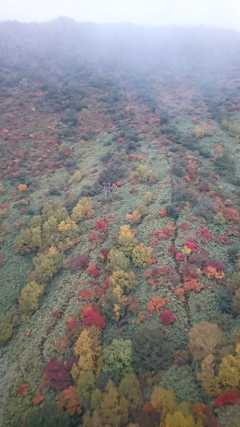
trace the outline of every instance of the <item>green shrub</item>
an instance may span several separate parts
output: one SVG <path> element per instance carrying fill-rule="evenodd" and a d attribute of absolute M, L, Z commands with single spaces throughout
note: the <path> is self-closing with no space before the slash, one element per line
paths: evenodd
<path fill-rule="evenodd" d="M 171 365 L 173 358 L 170 344 L 165 340 L 162 331 L 158 328 L 152 328 L 146 327 L 140 329 L 133 334 L 132 338 L 133 358 L 134 368 L 137 373 L 146 372 L 157 372 L 160 370 L 168 368 Z"/>
<path fill-rule="evenodd" d="M 114 339 L 111 344 L 106 347 L 103 351 L 104 361 L 103 367 L 103 371 L 110 371 L 116 372 L 122 377 L 127 373 L 133 372 L 132 363 L 132 344 L 131 340 L 127 339 Z"/>
<path fill-rule="evenodd" d="M 39 297 L 44 291 L 44 286 L 39 284 L 34 281 L 30 281 L 22 290 L 20 296 L 19 305 L 20 303 L 20 308 L 23 312 L 24 314 L 28 315 L 33 312 L 37 310 L 39 306 L 38 301 Z"/>
<path fill-rule="evenodd" d="M 4 314 L 0 315 L 0 343 L 4 343 L 8 341 L 11 337 L 13 333 L 15 321 L 14 322 L 14 318 L 11 312 L 7 312 Z"/>
<path fill-rule="evenodd" d="M 45 254 L 40 254 L 36 257 L 35 257 L 33 261 L 35 269 L 31 272 L 29 273 L 28 278 L 37 282 L 41 284 L 45 283 L 50 279 L 61 269 L 63 261 L 63 256 L 60 252 L 56 251 L 55 253 L 44 255 Z"/>
<path fill-rule="evenodd" d="M 176 398 L 179 403 L 185 401 L 193 404 L 202 401 L 203 399 L 200 392 L 201 390 L 200 385 L 196 380 L 195 374 L 191 367 L 187 365 L 183 366 L 171 366 L 163 375 L 160 384 L 160 386 L 164 388 L 173 392 Z"/>
<path fill-rule="evenodd" d="M 150 184 L 154 184 L 158 179 L 158 177 L 156 173 L 150 169 L 148 169 L 147 165 L 139 165 L 137 169 L 131 174 L 131 180 L 133 180 L 140 183 L 143 182 L 149 183 Z"/>
<path fill-rule="evenodd" d="M 67 413 L 57 408 L 55 404 L 44 403 L 41 407 L 33 409 L 30 413 L 23 427 L 70 427 L 70 418 Z"/>

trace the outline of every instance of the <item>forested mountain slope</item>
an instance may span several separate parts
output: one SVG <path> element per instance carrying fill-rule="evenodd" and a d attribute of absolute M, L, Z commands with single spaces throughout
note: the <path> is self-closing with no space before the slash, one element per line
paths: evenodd
<path fill-rule="evenodd" d="M 0 342 L 1 348 L 0 423 L 4 427 L 27 426 L 142 427 L 239 427 L 240 409 L 240 143 L 240 34 L 235 31 L 204 27 L 144 27 L 121 23 L 105 25 L 82 23 L 62 17 L 47 23 L 0 22 L 0 29 L 0 305 Z"/>

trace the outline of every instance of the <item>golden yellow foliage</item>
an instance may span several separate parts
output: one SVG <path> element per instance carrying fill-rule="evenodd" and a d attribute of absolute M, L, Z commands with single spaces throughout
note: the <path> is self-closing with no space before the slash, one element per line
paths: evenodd
<path fill-rule="evenodd" d="M 127 301 L 127 297 L 125 296 L 121 287 L 117 284 L 112 290 L 112 294 L 117 297 L 118 301 L 122 303 L 126 302 Z"/>
<path fill-rule="evenodd" d="M 38 300 L 40 295 L 43 294 L 44 290 L 44 286 L 39 284 L 34 281 L 32 281 L 23 287 L 23 288 L 20 295 L 20 301 L 19 299 L 20 308 L 24 313 L 28 315 L 34 311 L 38 309 L 39 305 Z"/>
<path fill-rule="evenodd" d="M 77 226 L 75 222 L 69 218 L 65 219 L 67 220 L 62 220 L 58 225 L 58 230 L 59 232 L 63 232 L 71 230 L 77 230 L 78 227 Z"/>
<path fill-rule="evenodd" d="M 125 397 L 121 397 L 116 387 L 112 381 L 109 381 L 106 387 L 106 391 L 101 395 L 101 402 L 95 410 L 96 414 L 101 421 L 103 426 L 113 427 L 117 427 L 127 422 L 128 414 L 127 401 Z"/>
<path fill-rule="evenodd" d="M 218 380 L 221 385 L 225 391 L 229 390 L 233 388 L 239 388 L 240 386 L 240 345 L 239 343 L 236 347 L 235 351 L 236 355 L 228 355 L 224 357 L 220 365 L 218 375 Z"/>
<path fill-rule="evenodd" d="M 75 355 L 79 357 L 77 364 L 74 364 L 71 372 L 74 379 L 76 379 L 80 376 L 86 374 L 86 372 L 91 371 L 95 372 L 99 369 L 99 365 L 98 360 L 101 347 L 99 340 L 99 331 L 94 326 L 84 329 L 81 333 L 79 337 L 74 346 L 74 351 Z"/>
<path fill-rule="evenodd" d="M 73 221 L 77 223 L 86 218 L 90 218 L 90 217 L 94 216 L 94 212 L 92 202 L 90 197 L 82 197 L 84 198 L 80 199 L 76 206 L 73 209 L 72 215 L 71 218 Z"/>
<path fill-rule="evenodd" d="M 149 169 L 148 169 L 147 165 L 142 165 L 142 164 L 137 167 L 137 168 L 131 175 L 131 180 L 138 183 L 143 182 L 147 182 L 151 184 L 155 183 L 158 179 L 158 177 L 156 173 L 153 170 Z"/>
<path fill-rule="evenodd" d="M 229 354 L 224 357 L 219 367 L 217 375 L 214 375 L 214 358 L 212 355 L 208 355 L 203 361 L 201 365 L 202 371 L 198 376 L 199 379 L 203 381 L 203 385 L 206 392 L 209 396 L 215 397 L 220 394 L 229 390 L 234 389 L 240 387 L 240 344 L 237 344 L 235 351 L 235 355 Z"/>
<path fill-rule="evenodd" d="M 151 247 L 147 247 L 142 243 L 140 243 L 136 246 L 135 246 L 132 252 L 132 260 L 135 266 L 143 267 L 147 267 L 147 266 L 152 264 L 156 261 L 155 260 L 152 249 Z"/>
<path fill-rule="evenodd" d="M 119 285 L 121 289 L 126 290 L 131 290 L 135 287 L 136 283 L 135 273 L 131 270 L 126 271 L 120 270 L 118 270 L 113 272 L 109 279 L 110 285 L 110 286 L 114 288 L 118 285 Z"/>
<path fill-rule="evenodd" d="M 131 230 L 129 225 L 124 225 L 120 227 L 120 231 L 118 237 L 117 242 L 120 249 L 126 256 L 131 256 L 134 248 L 138 243 L 137 239 L 136 239 L 134 231 Z"/>
<path fill-rule="evenodd" d="M 117 322 L 119 320 L 120 316 L 120 305 L 116 304 L 114 304 L 114 311 L 116 318 Z"/>
<path fill-rule="evenodd" d="M 191 354 L 194 360 L 199 360 L 203 359 L 210 354 L 216 355 L 225 343 L 225 338 L 221 330 L 217 325 L 213 323 L 209 323 L 205 321 L 201 321 L 200 323 L 194 325 L 190 330 L 188 334 L 189 336 L 189 340 L 188 347 Z"/>
<path fill-rule="evenodd" d="M 202 362 L 201 364 L 201 368 L 202 370 L 200 374 L 198 374 L 198 379 L 202 381 L 205 391 L 209 396 L 214 397 L 221 393 L 221 389 L 220 389 L 218 381 L 214 374 L 214 368 L 215 364 L 213 355 L 209 354 Z"/>
<path fill-rule="evenodd" d="M 161 420 L 164 421 L 168 412 L 172 411 L 171 410 L 176 404 L 175 398 L 173 393 L 172 392 L 161 387 L 158 387 L 154 389 L 154 390 L 151 397 L 151 403 L 154 409 L 159 412 L 161 413 Z M 165 424 L 160 424 L 163 425 Z"/>
<path fill-rule="evenodd" d="M 131 223 L 139 223 L 141 219 L 141 215 L 138 210 L 134 210 L 131 214 L 126 214 L 126 220 Z"/>
<path fill-rule="evenodd" d="M 87 171 L 80 172 L 79 170 L 78 170 L 74 172 L 73 177 L 74 180 L 79 183 L 86 175 L 87 177 L 88 172 L 87 174 Z"/>
<path fill-rule="evenodd" d="M 201 420 L 197 420 L 196 423 L 192 415 L 189 413 L 185 415 L 179 410 L 177 410 L 172 414 L 168 414 L 166 417 L 165 423 L 162 425 L 165 427 L 203 427 L 203 424 Z"/>

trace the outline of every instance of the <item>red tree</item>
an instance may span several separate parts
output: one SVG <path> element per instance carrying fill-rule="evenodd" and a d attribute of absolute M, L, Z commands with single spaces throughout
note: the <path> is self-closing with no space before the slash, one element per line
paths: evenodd
<path fill-rule="evenodd" d="M 91 326 L 93 325 L 102 332 L 105 326 L 106 322 L 106 318 L 100 312 L 97 306 L 93 304 L 89 304 L 91 305 L 86 305 L 82 307 L 80 312 L 80 316 L 82 320 L 82 326 Z"/>
<path fill-rule="evenodd" d="M 164 311 L 164 312 L 160 314 L 160 317 L 159 315 L 161 321 L 164 325 L 168 324 L 172 324 L 175 320 L 175 318 L 172 312 L 172 310 L 168 310 Z"/>
<path fill-rule="evenodd" d="M 240 390 L 234 390 L 227 392 L 218 396 L 214 403 L 214 407 L 218 407 L 217 408 L 224 406 L 226 404 L 236 404 L 240 402 Z"/>
<path fill-rule="evenodd" d="M 100 231 L 104 233 L 106 230 L 107 232 L 108 226 L 108 225 L 106 221 L 104 219 L 100 218 L 101 219 L 97 220 L 95 228 Z"/>

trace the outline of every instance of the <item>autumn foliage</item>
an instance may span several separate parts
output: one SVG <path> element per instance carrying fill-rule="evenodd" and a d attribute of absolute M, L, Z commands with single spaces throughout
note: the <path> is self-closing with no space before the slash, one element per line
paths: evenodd
<path fill-rule="evenodd" d="M 238 389 L 221 394 L 222 395 L 218 396 L 214 403 L 214 406 L 217 408 L 221 407 L 227 404 L 236 404 L 240 403 L 240 390 L 236 390 Z"/>
<path fill-rule="evenodd" d="M 189 350 L 194 360 L 199 360 L 204 359 L 207 355 L 212 354 L 217 354 L 225 342 L 225 338 L 221 330 L 217 325 L 213 323 L 209 323 L 205 321 L 202 321 L 191 328 L 188 334 L 189 336 L 189 345 L 188 343 Z"/>
<path fill-rule="evenodd" d="M 165 310 L 165 311 L 161 313 L 159 317 L 160 317 L 161 322 L 165 325 L 172 324 L 175 320 L 175 316 L 173 314 L 172 310 Z"/>
<path fill-rule="evenodd" d="M 150 313 L 157 312 L 158 312 L 169 302 L 169 298 L 162 298 L 155 296 L 157 297 L 153 297 L 148 303 L 148 304 L 147 308 Z"/>
<path fill-rule="evenodd" d="M 50 386 L 54 389 L 58 390 L 62 390 L 70 385 L 71 381 L 70 371 L 76 359 L 72 358 L 62 357 L 63 358 L 52 357 L 46 365 L 44 365 L 43 370 L 44 374 L 44 378 L 49 380 L 50 384 Z"/>
<path fill-rule="evenodd" d="M 70 415 L 76 415 L 74 414 L 80 415 L 82 411 L 78 402 L 76 390 L 76 388 L 72 386 L 70 386 L 70 387 L 66 389 L 60 394 L 56 397 L 56 402 L 58 407 L 66 409 L 67 413 Z"/>
<path fill-rule="evenodd" d="M 96 265 L 93 263 L 89 264 L 89 265 L 87 269 L 88 274 L 93 277 L 97 277 L 101 274 L 101 270 L 97 269 Z"/>
<path fill-rule="evenodd" d="M 82 307 L 80 312 L 80 316 L 82 320 L 82 324 L 84 327 L 89 326 L 94 326 L 102 332 L 105 327 L 106 321 L 106 320 L 105 316 L 101 315 L 101 314 L 97 306 L 93 304 L 89 305 L 86 305 Z"/>
<path fill-rule="evenodd" d="M 7 148 L 0 158 L 0 194 L 2 198 L 0 209 L 0 235 L 4 253 L 0 251 L 0 265 L 3 276 L 3 305 L 8 311 L 0 314 L 0 339 L 6 356 L 12 347 L 19 358 L 15 384 L 6 405 L 6 425 L 24 425 L 29 416 L 27 403 L 34 416 L 46 412 L 52 427 L 51 418 L 45 409 L 52 400 L 56 412 L 68 420 L 64 426 L 79 425 L 87 427 L 218 427 L 227 415 L 233 415 L 240 405 L 240 261 L 239 144 L 240 126 L 233 122 L 239 114 L 239 91 L 234 90 L 239 59 L 228 79 L 224 77 L 231 63 L 220 72 L 220 80 L 211 76 L 213 88 L 206 97 L 201 88 L 211 87 L 211 80 L 206 87 L 198 75 L 210 75 L 207 69 L 194 77 L 194 85 L 189 85 L 190 74 L 180 61 L 179 75 L 173 73 L 172 60 L 163 61 L 171 45 L 165 39 L 160 43 L 165 48 L 157 56 L 151 55 L 158 50 L 151 46 L 147 67 L 151 70 L 151 57 L 155 56 L 152 75 L 144 72 L 138 60 L 136 67 L 121 60 L 122 50 L 118 48 L 105 65 L 103 56 L 99 67 L 93 44 L 84 60 L 85 51 L 91 37 L 91 30 L 83 42 L 81 65 L 74 55 L 61 67 L 62 45 L 66 51 L 77 43 L 60 42 L 57 58 L 57 75 L 51 80 L 46 69 L 54 69 L 55 58 L 46 56 L 45 68 L 32 79 L 31 74 L 37 66 L 37 56 L 27 64 L 27 80 L 23 78 L 10 51 L 0 68 L 0 120 L 1 146 Z M 198 37 L 189 59 L 195 63 L 199 55 Z M 112 48 L 111 28 L 106 33 L 109 40 L 105 45 L 103 32 L 99 44 Z M 38 386 L 35 382 L 33 369 L 44 369 Z M 206 51 L 214 51 L 210 42 L 202 53 L 207 58 L 212 57 Z M 10 361 L 2 359 L 4 375 Z M 3 50 L 12 45 L 14 37 L 10 37 Z M 9 254 L 15 238 L 13 262 Z M 18 53 L 28 61 L 23 46 Z M 70 71 L 65 79 L 64 71 L 70 63 Z M 229 426 L 239 425 L 239 418 L 236 423 L 229 419 Z M 12 62 L 12 75 L 6 73 Z M 224 124 L 223 115 L 232 120 Z M 22 328 L 21 323 L 27 320 L 28 324 Z M 34 314 L 42 303 L 40 313 Z M 149 43 L 146 37 L 143 47 Z M 239 52 L 238 48 L 228 53 Z"/>

